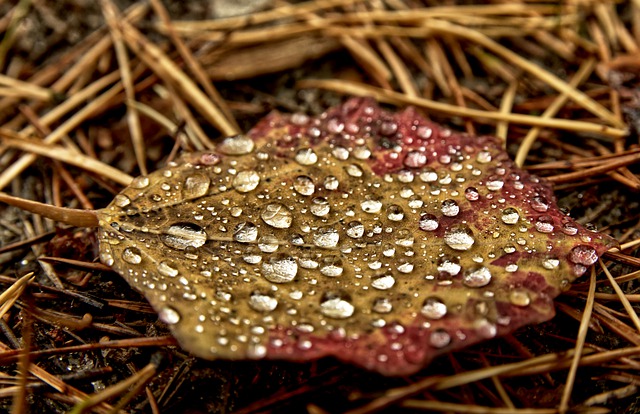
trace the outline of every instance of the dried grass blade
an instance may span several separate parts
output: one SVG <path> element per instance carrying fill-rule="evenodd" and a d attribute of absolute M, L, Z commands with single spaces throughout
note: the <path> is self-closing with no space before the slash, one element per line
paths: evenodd
<path fill-rule="evenodd" d="M 28 284 L 35 279 L 34 272 L 30 272 L 15 281 L 10 287 L 0 294 L 0 318 L 2 318 L 9 309 L 10 309 L 20 296 Z"/>

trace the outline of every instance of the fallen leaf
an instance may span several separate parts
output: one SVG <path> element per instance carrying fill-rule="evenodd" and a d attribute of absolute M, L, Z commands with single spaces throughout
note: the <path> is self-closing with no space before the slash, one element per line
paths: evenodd
<path fill-rule="evenodd" d="M 586 229 L 558 210 L 551 188 L 545 181 L 515 167 L 496 137 L 463 135 L 427 121 L 410 108 L 398 113 L 387 113 L 370 100 L 354 99 L 317 117 L 273 113 L 247 134 L 224 139 L 214 151 L 186 154 L 179 162 L 137 179 L 99 213 L 101 259 L 143 293 L 184 349 L 202 358 L 311 360 L 329 355 L 387 375 L 407 375 L 424 367 L 435 356 L 510 332 L 522 326 L 549 320 L 554 314 L 553 300 L 615 243 L 609 237 Z"/>

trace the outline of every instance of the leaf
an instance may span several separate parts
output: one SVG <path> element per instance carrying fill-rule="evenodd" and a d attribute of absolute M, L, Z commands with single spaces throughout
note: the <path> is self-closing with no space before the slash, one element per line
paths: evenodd
<path fill-rule="evenodd" d="M 384 112 L 370 100 L 354 99 L 320 116 L 271 114 L 246 135 L 226 138 L 214 151 L 186 154 L 181 161 L 136 180 L 99 213 L 102 261 L 116 269 L 131 285 L 143 293 L 184 349 L 202 358 L 265 358 L 304 361 L 329 355 L 387 375 L 408 375 L 425 366 L 435 356 L 510 332 L 524 325 L 546 321 L 555 314 L 552 300 L 614 243 L 609 237 L 587 230 L 559 211 L 551 189 L 545 181 L 516 168 L 495 137 L 473 137 L 451 131 L 424 120 L 411 108 L 399 113 Z"/>

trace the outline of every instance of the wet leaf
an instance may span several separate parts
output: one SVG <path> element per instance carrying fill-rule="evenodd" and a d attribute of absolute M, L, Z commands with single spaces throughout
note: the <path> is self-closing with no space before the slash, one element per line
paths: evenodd
<path fill-rule="evenodd" d="M 177 163 L 136 180 L 100 212 L 101 259 L 143 293 L 184 348 L 202 358 L 259 358 L 308 360 L 329 355 L 391 376 L 416 372 L 437 355 L 513 331 L 522 325 L 546 321 L 555 314 L 552 300 L 614 243 L 610 238 L 585 229 L 558 210 L 551 188 L 542 180 L 516 168 L 495 138 L 466 136 L 425 121 L 412 108 L 398 113 L 387 113 L 368 100 L 355 99 L 316 118 L 299 115 L 271 114 L 245 136 L 227 138 L 212 152 L 187 154 Z"/>

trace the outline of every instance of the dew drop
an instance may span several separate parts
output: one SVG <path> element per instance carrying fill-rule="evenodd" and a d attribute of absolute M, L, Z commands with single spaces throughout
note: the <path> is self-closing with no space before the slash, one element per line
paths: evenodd
<path fill-rule="evenodd" d="M 534 225 L 537 231 L 543 233 L 552 233 L 554 230 L 554 225 L 553 220 L 550 216 L 546 215 L 542 216 L 541 216 L 535 221 Z"/>
<path fill-rule="evenodd" d="M 460 210 L 460 209 L 456 201 L 451 199 L 447 199 L 442 202 L 441 208 L 442 214 L 448 217 L 453 217 L 457 216 Z"/>
<path fill-rule="evenodd" d="M 259 292 L 254 292 L 250 295 L 248 303 L 251 308 L 259 312 L 269 312 L 273 311 L 277 307 L 278 303 L 277 299 L 270 295 Z"/>
<path fill-rule="evenodd" d="M 197 198 L 203 196 L 207 193 L 210 186 L 211 181 L 209 177 L 203 174 L 195 174 L 186 178 L 182 191 L 184 199 L 190 199 Z"/>
<path fill-rule="evenodd" d="M 350 298 L 347 294 L 329 293 L 325 293 L 322 297 L 320 308 L 321 313 L 325 316 L 335 319 L 345 319 L 351 317 L 355 310 L 354 306 L 350 302 Z"/>
<path fill-rule="evenodd" d="M 503 188 L 504 184 L 503 180 L 496 177 L 491 177 L 487 180 L 486 185 L 487 189 L 491 191 L 498 191 Z"/>
<path fill-rule="evenodd" d="M 296 277 L 298 270 L 298 265 L 295 258 L 283 254 L 271 257 L 269 261 L 262 264 L 262 268 L 263 276 L 269 281 L 273 283 L 284 283 L 292 281 Z"/>
<path fill-rule="evenodd" d="M 179 250 L 184 250 L 188 248 L 198 248 L 204 245 L 207 240 L 207 235 L 203 228 L 197 225 L 190 223 L 177 223 L 172 225 L 167 229 L 166 233 L 161 236 L 163 243 L 169 247 Z"/>
<path fill-rule="evenodd" d="M 404 217 L 404 213 L 403 208 L 395 204 L 391 204 L 387 209 L 387 216 L 389 220 L 399 222 L 397 221 L 402 221 Z"/>
<path fill-rule="evenodd" d="M 437 267 L 438 272 L 445 272 L 451 276 L 455 276 L 459 273 L 461 269 L 461 265 L 459 263 L 458 259 L 451 257 L 443 257 L 438 260 Z"/>
<path fill-rule="evenodd" d="M 122 254 L 122 259 L 128 263 L 133 264 L 137 264 L 141 263 L 142 259 L 141 252 L 138 248 L 134 247 L 129 247 L 125 248 Z"/>
<path fill-rule="evenodd" d="M 463 278 L 463 284 L 468 287 L 475 288 L 482 287 L 487 285 L 491 282 L 492 275 L 490 271 L 487 267 L 481 266 L 480 267 L 476 267 L 465 270 Z"/>
<path fill-rule="evenodd" d="M 337 246 L 339 239 L 339 235 L 338 231 L 334 228 L 330 226 L 321 226 L 313 235 L 313 241 L 316 246 L 323 248 L 333 248 Z"/>
<path fill-rule="evenodd" d="M 334 176 L 329 176 L 325 177 L 324 181 L 324 185 L 325 189 L 332 191 L 337 189 L 339 185 L 339 180 Z"/>
<path fill-rule="evenodd" d="M 419 228 L 424 231 L 432 231 L 436 230 L 439 226 L 439 223 L 435 215 L 431 214 L 424 214 L 420 217 L 419 224 Z"/>
<path fill-rule="evenodd" d="M 512 304 L 516 306 L 523 307 L 527 306 L 531 303 L 531 299 L 529 295 L 526 291 L 522 290 L 512 290 L 509 295 L 509 300 Z"/>
<path fill-rule="evenodd" d="M 445 243 L 450 247 L 455 250 L 464 251 L 468 250 L 472 247 L 475 242 L 474 236 L 472 231 L 467 225 L 461 224 L 452 227 L 445 232 L 444 239 Z"/>
<path fill-rule="evenodd" d="M 433 347 L 438 348 L 443 348 L 450 344 L 451 340 L 451 336 L 443 329 L 437 329 L 431 333 L 429 338 L 429 342 Z"/>
<path fill-rule="evenodd" d="M 311 205 L 309 208 L 310 212 L 314 215 L 320 217 L 326 216 L 331 210 L 329 202 L 326 197 L 316 197 L 312 199 Z"/>
<path fill-rule="evenodd" d="M 130 198 L 125 195 L 121 194 L 117 194 L 119 195 L 116 195 L 113 201 L 116 206 L 123 208 L 129 205 L 131 202 Z"/>
<path fill-rule="evenodd" d="M 589 266 L 597 262 L 598 258 L 597 252 L 593 247 L 585 245 L 578 245 L 572 249 L 568 256 L 569 260 L 574 263 L 586 266 Z"/>
<path fill-rule="evenodd" d="M 502 210 L 501 220 L 506 224 L 516 224 L 519 220 L 520 218 L 519 213 L 515 208 L 509 207 Z"/>
<path fill-rule="evenodd" d="M 405 166 L 415 168 L 423 167 L 427 162 L 427 157 L 424 152 L 416 151 L 409 151 L 405 156 L 403 162 Z"/>
<path fill-rule="evenodd" d="M 491 162 L 492 158 L 491 153 L 487 151 L 481 151 L 478 153 L 476 158 L 479 163 L 484 164 Z"/>
<path fill-rule="evenodd" d="M 531 199 L 531 208 L 536 211 L 539 212 L 545 212 L 549 209 L 549 204 L 547 200 L 544 196 L 536 196 Z"/>
<path fill-rule="evenodd" d="M 340 146 L 336 146 L 332 151 L 332 155 L 337 159 L 342 161 L 346 161 L 349 157 L 350 155 L 349 150 L 344 147 Z"/>
<path fill-rule="evenodd" d="M 435 320 L 441 319 L 443 317 L 447 314 L 447 305 L 438 298 L 434 297 L 430 297 L 424 300 L 423 305 L 420 311 L 422 315 L 430 319 Z"/>
<path fill-rule="evenodd" d="M 272 253 L 276 251 L 279 247 L 278 241 L 276 237 L 272 235 L 268 235 L 261 237 L 258 241 L 258 247 L 262 253 Z"/>
<path fill-rule="evenodd" d="M 234 231 L 233 235 L 233 239 L 237 242 L 244 243 L 252 243 L 256 241 L 258 237 L 258 228 L 254 223 L 250 222 L 241 222 L 236 225 Z"/>
<path fill-rule="evenodd" d="M 364 212 L 374 214 L 378 213 L 381 211 L 383 204 L 382 202 L 376 199 L 368 199 L 361 202 L 361 207 Z"/>
<path fill-rule="evenodd" d="M 365 230 L 364 226 L 361 222 L 357 221 L 352 221 L 347 224 L 347 226 L 346 233 L 349 237 L 357 239 L 363 236 Z"/>
<path fill-rule="evenodd" d="M 315 186 L 313 181 L 310 177 L 301 175 L 296 177 L 294 181 L 294 188 L 298 193 L 302 195 L 309 196 L 313 194 L 315 190 Z"/>
<path fill-rule="evenodd" d="M 157 267 L 158 273 L 164 276 L 171 277 L 176 277 L 179 273 L 178 269 L 174 266 L 176 265 L 169 261 L 160 261 Z"/>
<path fill-rule="evenodd" d="M 376 277 L 372 280 L 371 285 L 374 288 L 380 290 L 387 290 L 393 287 L 395 283 L 395 278 L 391 275 L 384 275 Z"/>
<path fill-rule="evenodd" d="M 477 201 L 479 198 L 479 194 L 478 190 L 474 187 L 469 187 L 465 189 L 465 198 L 469 201 Z"/>
<path fill-rule="evenodd" d="M 259 185 L 260 181 L 260 175 L 256 171 L 250 170 L 248 171 L 242 171 L 237 174 L 234 179 L 232 185 L 235 190 L 241 193 L 246 193 L 252 191 Z"/>
<path fill-rule="evenodd" d="M 298 150 L 294 158 L 296 162 L 302 165 L 307 166 L 315 164 L 318 160 L 317 154 L 310 148 L 305 148 Z"/>
<path fill-rule="evenodd" d="M 270 203 L 265 206 L 261 214 L 261 217 L 264 222 L 270 226 L 275 228 L 284 229 L 288 228 L 291 226 L 293 218 L 291 211 L 284 205 L 280 203 Z"/>
<path fill-rule="evenodd" d="M 364 171 L 363 170 L 359 165 L 355 164 L 350 164 L 345 167 L 345 169 L 348 175 L 352 177 L 358 178 L 363 176 L 364 175 Z"/>
<path fill-rule="evenodd" d="M 158 313 L 159 320 L 168 325 L 175 325 L 181 320 L 181 316 L 177 310 L 173 308 L 168 306 L 163 306 Z"/>
<path fill-rule="evenodd" d="M 255 145 L 252 139 L 244 135 L 235 135 L 237 136 L 229 137 L 225 138 L 217 147 L 220 152 L 226 155 L 245 155 L 251 153 L 253 150 Z"/>
<path fill-rule="evenodd" d="M 145 176 L 139 176 L 135 178 L 134 178 L 132 182 L 131 183 L 131 187 L 138 189 L 140 189 L 148 187 L 150 183 L 149 178 Z"/>
<path fill-rule="evenodd" d="M 380 297 L 374 300 L 372 307 L 372 311 L 376 313 L 384 314 L 388 314 L 389 313 L 393 310 L 393 306 L 391 302 L 388 298 Z"/>
<path fill-rule="evenodd" d="M 560 263 L 560 260 L 556 258 L 546 258 L 545 260 L 544 258 L 542 265 L 545 269 L 549 270 L 553 270 L 558 268 Z"/>
<path fill-rule="evenodd" d="M 336 256 L 327 256 L 322 259 L 322 264 L 320 268 L 320 273 L 325 276 L 332 277 L 336 277 L 341 276 L 344 270 L 342 261 L 343 260 Z"/>

